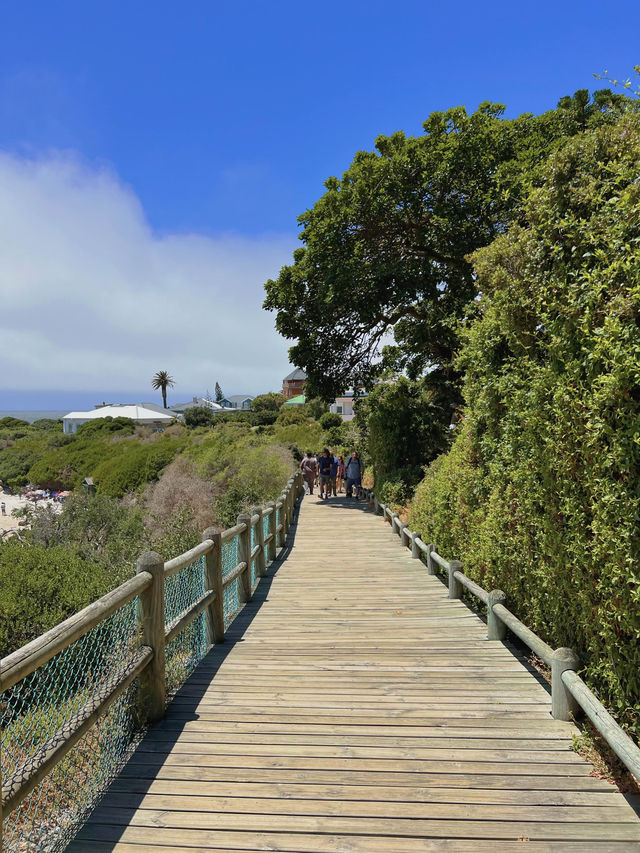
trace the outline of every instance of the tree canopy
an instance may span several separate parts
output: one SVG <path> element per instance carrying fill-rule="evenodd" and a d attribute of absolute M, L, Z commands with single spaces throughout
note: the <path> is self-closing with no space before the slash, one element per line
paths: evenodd
<path fill-rule="evenodd" d="M 406 371 L 412 379 L 427 373 L 431 383 L 449 382 L 455 402 L 458 398 L 452 361 L 457 344 L 456 322 L 476 294 L 475 278 L 467 254 L 488 244 L 520 215 L 521 202 L 528 189 L 539 181 L 539 167 L 561 141 L 588 127 L 611 121 L 628 103 L 625 97 L 603 89 L 591 98 L 586 90 L 562 99 L 557 109 L 538 116 L 527 114 L 506 120 L 503 105 L 484 103 L 470 115 L 463 106 L 431 114 L 424 124 L 424 136 L 408 137 L 402 132 L 376 138 L 375 151 L 359 151 L 342 178 L 329 177 L 324 195 L 300 217 L 302 247 L 294 252 L 293 264 L 283 267 L 277 279 L 267 281 L 264 308 L 277 311 L 276 326 L 283 336 L 298 341 L 290 350 L 290 359 L 308 373 L 309 393 L 330 398 L 350 387 L 368 387 L 380 369 L 380 352 L 384 346 L 383 365 Z"/>

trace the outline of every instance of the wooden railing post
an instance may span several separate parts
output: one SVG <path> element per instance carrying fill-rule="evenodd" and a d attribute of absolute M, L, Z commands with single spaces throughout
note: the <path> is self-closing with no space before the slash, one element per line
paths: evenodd
<path fill-rule="evenodd" d="M 416 540 L 420 538 L 418 532 L 411 532 L 411 557 L 415 559 L 420 559 L 421 552 Z"/>
<path fill-rule="evenodd" d="M 286 488 L 282 493 L 281 497 L 282 503 L 282 507 L 281 511 L 282 515 L 283 533 L 283 547 L 284 545 L 284 541 L 288 533 L 290 522 L 289 508 L 288 491 Z"/>
<path fill-rule="evenodd" d="M 427 571 L 429 575 L 435 575 L 437 570 L 435 562 L 431 556 L 432 552 L 437 550 L 435 544 L 429 544 L 426 546 L 427 550 Z"/>
<path fill-rule="evenodd" d="M 238 563 L 246 562 L 246 569 L 240 574 L 239 594 L 239 598 L 242 603 L 250 602 L 252 595 L 251 572 L 251 517 L 245 513 L 240 513 L 237 518 L 237 524 L 245 525 L 245 530 L 238 535 Z"/>
<path fill-rule="evenodd" d="M 293 520 L 294 511 L 296 498 L 295 489 L 295 480 L 293 476 L 289 482 L 287 486 L 288 498 L 288 504 L 289 526 L 290 526 Z"/>
<path fill-rule="evenodd" d="M 569 721 L 579 715 L 581 708 L 563 682 L 562 675 L 565 671 L 570 670 L 574 671 L 578 669 L 580 664 L 580 659 L 572 649 L 563 647 L 555 650 L 551 662 L 552 694 L 552 715 L 555 720 Z"/>
<path fill-rule="evenodd" d="M 398 527 L 399 523 L 399 517 L 398 513 L 392 513 L 390 521 L 391 525 L 391 530 L 392 534 L 396 535 L 399 531 Z"/>
<path fill-rule="evenodd" d="M 265 545 L 264 542 L 264 530 L 262 508 L 258 506 L 251 509 L 251 515 L 253 516 L 257 514 L 259 517 L 256 527 L 256 541 L 260 548 L 256 558 L 256 575 L 259 577 L 264 577 L 266 570 Z"/>
<path fill-rule="evenodd" d="M 493 606 L 496 604 L 504 604 L 506 600 L 506 595 L 501 589 L 496 589 L 489 592 L 489 598 L 487 608 L 487 640 L 504 641 L 506 636 L 507 627 L 498 616 L 493 613 Z"/>
<path fill-rule="evenodd" d="M 224 595 L 222 573 L 222 551 L 221 534 L 216 527 L 209 527 L 202 533 L 202 540 L 213 540 L 213 549 L 205 555 L 205 590 L 215 590 L 217 599 L 206 609 L 207 645 L 224 642 Z"/>
<path fill-rule="evenodd" d="M 401 545 L 405 546 L 405 537 L 409 542 L 409 537 L 406 531 L 408 527 L 408 522 L 398 522 L 398 533 L 400 540 Z"/>
<path fill-rule="evenodd" d="M 149 722 L 154 722 L 164 717 L 166 700 L 165 663 L 164 586 L 164 560 L 157 552 L 146 552 L 139 557 L 136 565 L 137 573 L 148 572 L 153 576 L 153 583 L 139 598 L 138 615 L 142 631 L 142 644 L 153 649 L 153 658 L 140 675 L 140 686 L 143 705 Z"/>
<path fill-rule="evenodd" d="M 455 577 L 455 571 L 462 571 L 462 563 L 456 559 L 449 562 L 449 581 L 448 585 L 449 589 L 449 593 L 448 597 L 451 599 L 457 599 L 461 598 L 462 586 L 460 583 Z"/>
<path fill-rule="evenodd" d="M 270 564 L 276 557 L 277 542 L 276 541 L 276 529 L 277 519 L 276 502 L 272 501 L 267 504 L 267 508 L 271 510 L 271 511 L 268 517 L 268 528 L 271 538 L 267 546 L 267 559 Z"/>
<path fill-rule="evenodd" d="M 284 519 L 284 510 L 283 512 L 284 502 L 282 494 L 275 505 L 276 511 L 276 523 L 279 513 L 280 521 L 281 529 L 277 533 L 277 540 L 276 542 L 277 548 L 283 548 L 285 540 Z"/>

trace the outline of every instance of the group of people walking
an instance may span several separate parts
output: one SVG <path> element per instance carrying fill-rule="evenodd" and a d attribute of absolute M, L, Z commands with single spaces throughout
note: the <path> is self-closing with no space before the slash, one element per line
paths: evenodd
<path fill-rule="evenodd" d="M 327 500 L 332 496 L 336 496 L 344 490 L 347 497 L 360 498 L 363 465 L 357 452 L 353 451 L 346 461 L 343 456 L 334 455 L 330 449 L 324 448 L 321 454 L 314 454 L 308 450 L 300 465 L 305 483 L 305 490 L 309 495 L 313 495 L 314 486 L 318 486 L 321 500 Z"/>

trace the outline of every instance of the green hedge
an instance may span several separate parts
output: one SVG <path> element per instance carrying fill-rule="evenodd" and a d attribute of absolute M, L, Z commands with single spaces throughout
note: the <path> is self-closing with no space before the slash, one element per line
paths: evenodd
<path fill-rule="evenodd" d="M 530 196 L 524 221 L 474 256 L 480 298 L 464 334 L 458 365 L 465 375 L 466 414 L 450 453 L 431 464 L 414 498 L 409 522 L 446 557 L 462 559 L 466 571 L 487 588 L 503 588 L 512 610 L 553 646 L 571 646 L 581 655 L 588 680 L 608 707 L 636 733 L 640 733 L 640 188 L 640 121 L 628 115 L 617 126 L 578 136 L 549 160 L 545 185 Z"/>
<path fill-rule="evenodd" d="M 65 547 L 24 546 L 12 543 L 0 544 L 0 658 L 10 653 L 79 610 L 108 590 L 108 578 L 102 574 L 92 562 L 84 560 Z"/>
<path fill-rule="evenodd" d="M 93 475 L 99 493 L 113 497 L 120 497 L 157 478 L 164 467 L 170 463 L 184 445 L 183 440 L 167 437 L 162 437 L 149 444 L 143 444 L 133 441 L 126 441 L 119 445 L 117 454 L 112 452 L 108 458 L 95 468 Z"/>

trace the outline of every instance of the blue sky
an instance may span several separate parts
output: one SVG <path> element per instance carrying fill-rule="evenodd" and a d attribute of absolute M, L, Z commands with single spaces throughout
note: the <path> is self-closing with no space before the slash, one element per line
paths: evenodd
<path fill-rule="evenodd" d="M 227 393 L 274 389 L 287 371 L 286 344 L 272 331 L 273 317 L 260 311 L 262 282 L 287 262 L 296 242 L 296 217 L 320 196 L 325 178 L 347 168 L 356 149 L 371 148 L 376 135 L 401 129 L 416 135 L 429 112 L 462 103 L 472 110 L 484 99 L 506 103 L 510 114 L 552 108 L 562 94 L 599 85 L 591 75 L 606 68 L 618 77 L 628 76 L 640 59 L 640 2 L 407 3 L 355 2 L 292 3 L 144 2 L 60 2 L 4 3 L 0 36 L 0 224 L 0 286 L 5 312 L 0 323 L 4 368 L 0 376 L 0 408 L 38 407 L 45 390 L 88 402 L 106 395 L 146 396 L 151 365 L 176 374 L 178 398 L 202 392 L 219 380 Z M 155 293 L 175 320 L 166 324 L 153 310 Z M 251 345 L 240 346 L 243 317 Z"/>

